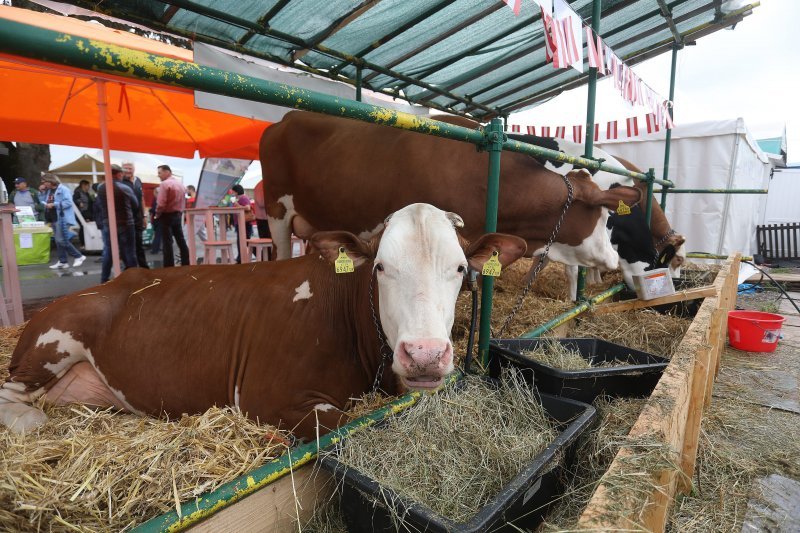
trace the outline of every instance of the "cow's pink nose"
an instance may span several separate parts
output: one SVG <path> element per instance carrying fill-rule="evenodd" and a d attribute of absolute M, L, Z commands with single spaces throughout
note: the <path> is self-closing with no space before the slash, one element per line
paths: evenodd
<path fill-rule="evenodd" d="M 453 355 L 451 343 L 446 340 L 432 338 L 428 339 L 418 339 L 400 342 L 396 355 L 401 366 L 410 377 L 425 375 L 436 376 L 442 376 L 447 370 L 452 362 Z"/>

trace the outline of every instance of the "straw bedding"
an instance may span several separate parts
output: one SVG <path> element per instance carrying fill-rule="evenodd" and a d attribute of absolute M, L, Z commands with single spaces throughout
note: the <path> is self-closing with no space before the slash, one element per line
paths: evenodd
<path fill-rule="evenodd" d="M 591 361 L 582 356 L 580 352 L 569 348 L 558 342 L 549 340 L 540 344 L 529 350 L 522 351 L 521 354 L 546 366 L 567 371 L 584 370 L 592 368 L 601 368 L 619 366 L 626 366 L 630 364 L 627 360 L 618 360 L 604 361 L 593 365 Z"/>
<path fill-rule="evenodd" d="M 169 421 L 71 405 L 62 407 L 43 406 L 50 420 L 36 432 L 27 436 L 18 436 L 0 427 L 0 531 L 72 531 L 119 531 L 175 508 L 177 501 L 188 500 L 208 490 L 212 490 L 283 453 L 288 435 L 268 425 L 259 425 L 232 408 L 212 408 L 202 414 Z M 5 379 L 11 353 L 22 328 L 0 328 L 0 379 Z"/>
<path fill-rule="evenodd" d="M 424 395 L 414 407 L 390 419 L 383 427 L 366 429 L 349 437 L 337 451 L 341 462 L 380 482 L 408 501 L 422 502 L 440 515 L 455 521 L 467 521 L 493 497 L 538 454 L 555 439 L 557 432 L 538 402 L 533 399 L 528 385 L 516 373 L 510 372 L 504 376 L 502 387 L 496 388 L 480 378 L 469 376 L 459 386 L 449 387 L 435 395 Z"/>

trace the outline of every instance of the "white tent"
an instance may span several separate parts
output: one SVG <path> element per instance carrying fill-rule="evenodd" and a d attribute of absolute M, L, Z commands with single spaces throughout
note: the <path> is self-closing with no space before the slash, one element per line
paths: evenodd
<path fill-rule="evenodd" d="M 55 168 L 51 168 L 50 172 L 57 174 L 62 182 L 74 188 L 83 178 L 92 183 L 104 180 L 104 165 L 101 150 L 91 150 L 78 156 L 75 160 Z M 145 183 L 159 184 L 160 180 L 157 175 L 157 165 L 162 164 L 157 156 L 129 152 L 111 151 L 112 157 L 112 164 L 121 164 L 129 160 L 134 164 L 137 176 Z M 173 168 L 173 173 L 178 179 L 182 179 L 182 170 Z"/>
<path fill-rule="evenodd" d="M 672 133 L 669 176 L 677 188 L 698 189 L 768 189 L 771 165 L 745 126 L 742 118 L 732 120 L 712 121 L 676 126 Z M 687 238 L 687 251 L 707 252 L 724 255 L 739 251 L 748 256 L 756 252 L 756 225 L 762 223 L 766 200 L 765 194 L 668 194 L 666 213 L 673 227 Z M 610 153 L 628 160 L 643 169 L 654 168 L 658 178 L 663 174 L 665 139 L 665 132 L 661 131 L 629 139 L 603 140 L 598 146 Z"/>

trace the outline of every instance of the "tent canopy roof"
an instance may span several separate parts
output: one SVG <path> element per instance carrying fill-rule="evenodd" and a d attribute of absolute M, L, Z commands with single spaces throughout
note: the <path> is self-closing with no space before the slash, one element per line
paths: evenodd
<path fill-rule="evenodd" d="M 17 57 L 0 56 L 0 84 L 4 89 L 0 105 L 0 138 L 22 142 L 101 147 L 97 87 L 97 79 L 105 79 L 108 105 L 109 145 L 118 150 L 192 158 L 197 150 L 202 157 L 228 157 L 257 160 L 260 135 L 270 123 L 220 112 L 196 108 L 192 91 L 152 84 L 54 65 L 37 63 Z M 72 18 L 41 13 L 10 7 L 0 7 L 0 17 L 27 24 L 158 54 L 191 61 L 193 52 L 157 41 Z"/>
<path fill-rule="evenodd" d="M 225 2 L 223 11 L 220 3 L 206 0 L 140 0 L 136 2 L 77 0 L 74 4 L 156 29 L 292 66 L 309 69 L 355 84 L 358 63 L 362 65 L 364 87 L 407 98 L 411 102 L 459 113 L 468 113 L 481 120 L 531 107 L 567 89 L 586 82 L 588 67 L 582 74 L 573 69 L 554 70 L 546 61 L 540 10 L 534 0 L 523 0 L 519 17 L 500 0 L 353 0 L 332 2 L 328 0 L 269 0 L 262 2 Z M 752 5 L 738 0 L 602 0 L 601 37 L 630 66 L 713 32 L 733 25 L 751 13 Z M 591 24 L 592 0 L 567 0 L 587 25 Z M 448 93 L 438 95 L 432 88 Z"/>

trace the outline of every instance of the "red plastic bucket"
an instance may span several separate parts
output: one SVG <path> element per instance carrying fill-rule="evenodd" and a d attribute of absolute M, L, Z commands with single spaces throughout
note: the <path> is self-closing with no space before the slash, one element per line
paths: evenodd
<path fill-rule="evenodd" d="M 771 352 L 775 351 L 785 317 L 776 314 L 756 311 L 729 311 L 728 316 L 728 336 L 730 345 L 737 349 L 752 352 Z"/>

